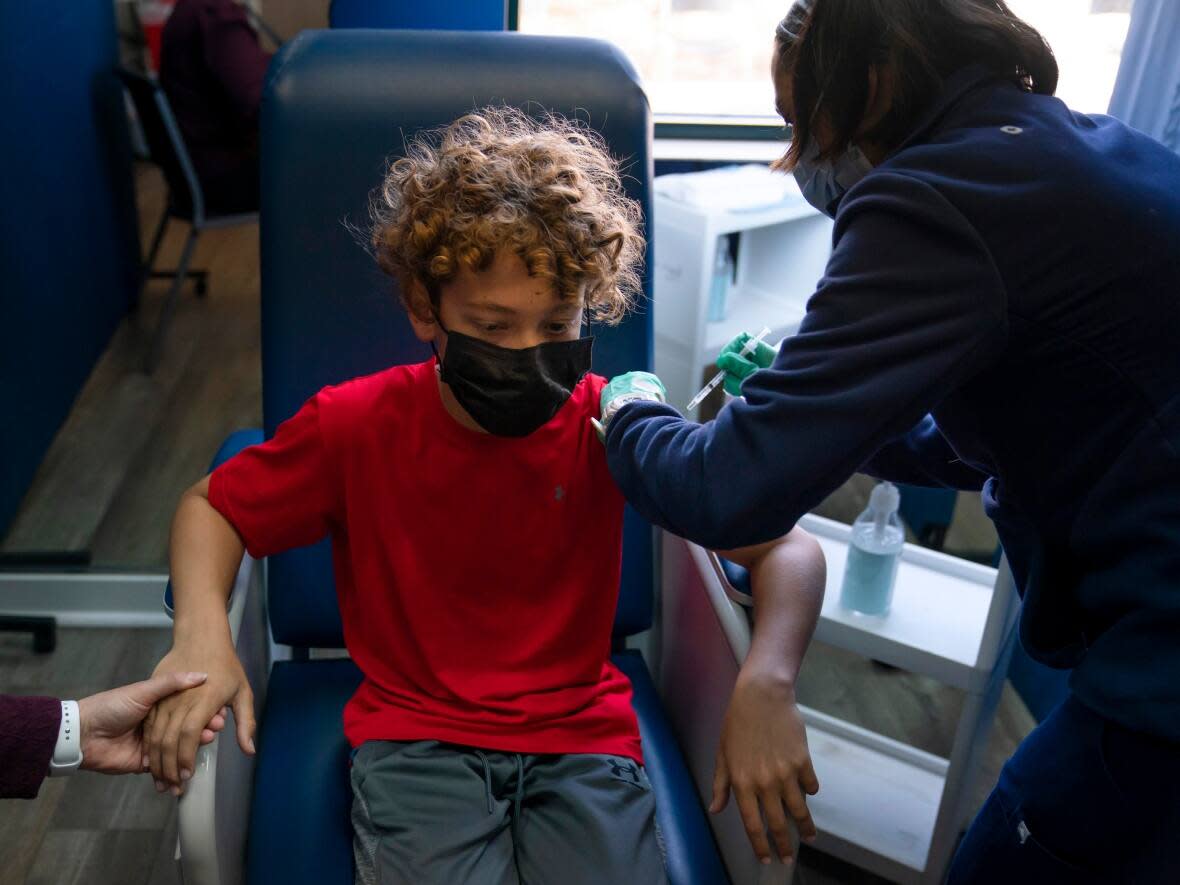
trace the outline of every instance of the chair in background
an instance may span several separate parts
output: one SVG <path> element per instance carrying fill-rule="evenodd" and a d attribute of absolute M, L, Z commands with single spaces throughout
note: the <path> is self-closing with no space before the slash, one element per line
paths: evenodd
<path fill-rule="evenodd" d="M 603 136 L 612 154 L 624 160 L 625 188 L 651 215 L 651 112 L 633 67 L 615 48 L 601 41 L 501 33 L 351 30 L 305 32 L 288 43 L 272 65 L 262 112 L 262 308 L 264 420 L 268 436 L 318 388 L 393 365 L 426 359 L 430 350 L 415 338 L 388 280 L 359 243 L 351 226 L 366 220 L 368 197 L 407 135 L 440 126 L 479 106 L 506 102 L 534 114 L 549 110 L 584 120 Z M 263 583 L 259 564 L 245 558 L 230 603 L 231 631 L 261 708 L 257 758 L 241 755 L 229 729 L 199 753 L 197 771 L 179 805 L 180 857 L 186 885 L 236 885 L 239 881 L 352 885 L 353 873 L 348 748 L 342 732 L 341 711 L 362 678 L 352 660 L 313 657 L 309 650 L 344 648 L 328 541 L 269 558 Z M 721 885 L 728 880 L 700 799 L 642 654 L 625 646 L 627 639 L 652 627 L 655 592 L 655 548 L 653 528 L 628 509 L 625 521 L 622 583 L 614 630 L 612 659 L 631 680 L 647 766 L 655 793 L 671 885 Z M 635 313 L 618 327 L 596 329 L 594 370 L 605 376 L 652 365 L 651 310 Z M 263 437 L 257 430 L 231 439 L 222 456 Z"/>
<path fill-rule="evenodd" d="M 507 2 L 495 2 L 491 0 L 433 0 L 429 3 L 408 3 L 403 0 L 331 0 L 328 11 L 329 27 L 334 28 L 366 28 L 436 30 L 482 30 L 501 31 L 507 29 Z"/>
<path fill-rule="evenodd" d="M 147 159 L 161 170 L 169 191 L 168 200 L 142 269 L 136 304 L 148 279 L 172 279 L 172 285 L 165 300 L 157 326 L 145 358 L 145 371 L 150 373 L 157 363 L 180 290 L 187 278 L 193 278 L 197 297 L 205 296 L 208 286 L 208 271 L 189 268 L 198 235 L 204 230 L 257 223 L 258 212 L 217 214 L 206 203 L 202 188 L 165 94 L 155 78 L 124 68 L 118 68 L 117 73 L 132 100 L 148 152 Z M 156 270 L 154 266 L 168 223 L 172 219 L 189 222 L 190 228 L 175 270 Z"/>

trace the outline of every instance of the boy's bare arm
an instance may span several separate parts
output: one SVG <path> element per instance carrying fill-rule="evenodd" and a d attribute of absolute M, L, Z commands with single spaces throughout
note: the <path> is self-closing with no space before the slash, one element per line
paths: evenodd
<path fill-rule="evenodd" d="M 144 725 L 149 766 L 160 790 L 170 788 L 178 795 L 193 771 L 200 736 L 207 723 L 226 706 L 233 708 L 238 741 L 244 752 L 253 753 L 254 716 L 252 692 L 231 641 L 226 603 L 244 552 L 243 544 L 231 524 L 208 502 L 208 476 L 183 494 L 172 523 L 170 558 L 174 608 L 173 647 L 154 670 L 156 674 L 176 671 L 208 673 L 205 684 L 175 695 L 157 704 Z"/>
<path fill-rule="evenodd" d="M 819 785 L 810 760 L 804 724 L 795 702 L 795 682 L 820 614 L 826 580 L 826 564 L 817 541 L 798 527 L 779 540 L 748 548 L 717 553 L 749 569 L 754 599 L 754 627 L 750 651 L 741 669 L 726 716 L 718 752 L 711 812 L 723 810 L 731 787 L 753 848 L 765 864 L 771 857 L 765 829 L 769 829 L 780 856 L 787 863 L 792 855 L 791 835 L 783 805 L 796 822 L 802 838 L 809 841 L 817 834 L 803 795 L 817 793 Z"/>

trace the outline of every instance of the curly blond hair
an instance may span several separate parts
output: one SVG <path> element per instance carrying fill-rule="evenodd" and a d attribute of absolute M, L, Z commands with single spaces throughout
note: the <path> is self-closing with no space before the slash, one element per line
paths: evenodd
<path fill-rule="evenodd" d="M 522 259 L 531 277 L 551 280 L 560 299 L 584 297 L 589 318 L 613 324 L 621 320 L 642 292 L 639 272 L 645 249 L 640 205 L 625 195 L 617 162 L 611 158 L 601 137 L 584 125 L 551 113 L 538 120 L 512 107 L 488 107 L 464 116 L 442 129 L 420 133 L 407 144 L 405 156 L 393 162 L 371 201 L 371 247 L 381 268 L 400 282 L 403 302 L 411 310 L 410 293 L 420 283 L 437 309 L 440 286 L 463 269 L 475 272 L 489 268 L 498 252 L 509 249 Z"/>

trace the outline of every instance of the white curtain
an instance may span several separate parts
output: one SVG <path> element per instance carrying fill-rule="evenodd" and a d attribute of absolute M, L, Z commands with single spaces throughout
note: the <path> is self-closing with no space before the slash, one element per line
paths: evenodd
<path fill-rule="evenodd" d="M 1129 28 L 1109 109 L 1111 115 L 1160 141 L 1175 151 L 1180 152 L 1180 0 L 1134 0 Z"/>

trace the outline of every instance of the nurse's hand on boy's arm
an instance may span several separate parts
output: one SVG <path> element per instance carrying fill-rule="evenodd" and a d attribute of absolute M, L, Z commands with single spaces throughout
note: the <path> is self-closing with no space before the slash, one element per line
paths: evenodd
<path fill-rule="evenodd" d="M 173 696 L 157 704 L 144 726 L 149 763 L 158 790 L 170 789 L 178 796 L 194 771 L 199 736 L 208 723 L 227 706 L 233 709 L 238 743 L 245 753 L 253 755 L 255 728 L 252 691 L 233 646 L 226 609 L 227 600 L 245 548 L 233 527 L 208 501 L 208 478 L 198 483 L 182 497 L 173 522 L 170 557 L 175 609 L 173 646 L 154 672 L 196 671 L 208 674 L 205 684 Z"/>
<path fill-rule="evenodd" d="M 815 838 L 816 829 L 806 805 L 805 794 L 814 795 L 820 787 L 810 759 L 804 723 L 796 705 L 794 688 L 799 669 L 821 610 L 827 569 L 817 541 L 797 527 L 784 538 L 753 547 L 717 553 L 749 569 L 754 598 L 754 628 L 750 651 L 737 679 L 723 727 L 717 757 L 711 813 L 723 811 L 731 788 L 753 848 L 763 862 L 770 862 L 770 846 L 765 833 L 768 827 L 780 857 L 786 862 L 792 855 L 791 835 L 784 804 L 805 842 Z"/>
<path fill-rule="evenodd" d="M 590 418 L 601 442 L 605 444 L 606 428 L 616 412 L 629 401 L 642 400 L 664 403 L 666 399 L 666 390 L 663 384 L 655 374 L 643 371 L 634 371 L 615 376 L 603 387 L 600 396 L 600 415 L 598 419 Z"/>
<path fill-rule="evenodd" d="M 731 396 L 741 396 L 741 383 L 756 371 L 767 368 L 772 364 L 778 352 L 776 348 L 764 342 L 759 342 L 751 353 L 742 355 L 741 351 L 751 337 L 748 333 L 741 333 L 724 346 L 716 361 L 718 370 L 725 372 L 724 387 Z"/>

